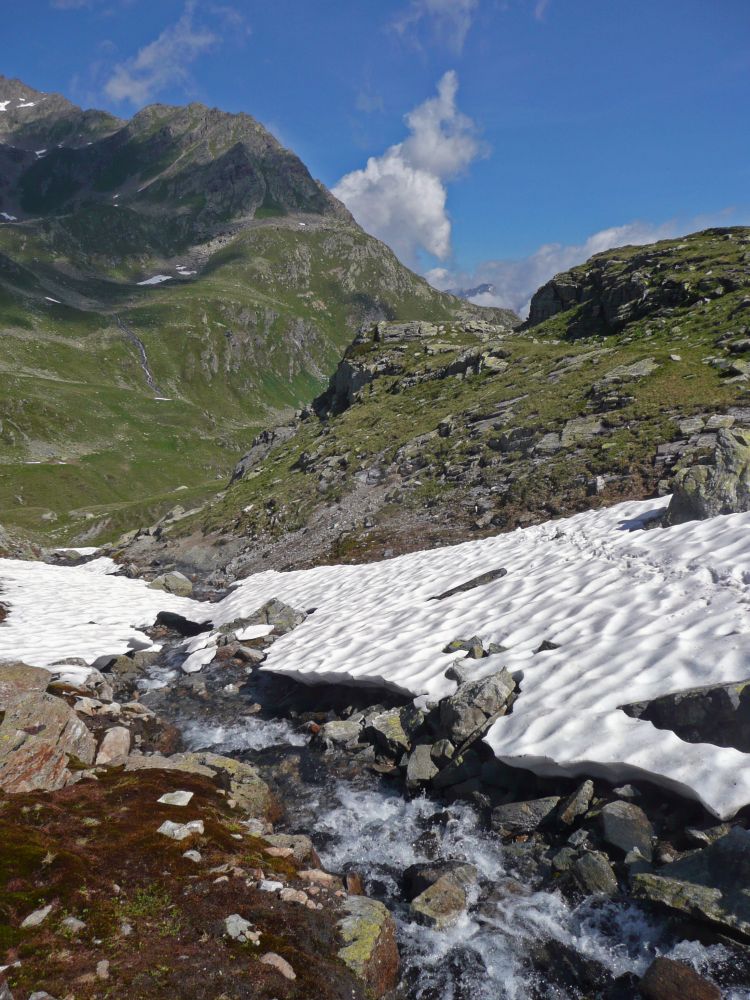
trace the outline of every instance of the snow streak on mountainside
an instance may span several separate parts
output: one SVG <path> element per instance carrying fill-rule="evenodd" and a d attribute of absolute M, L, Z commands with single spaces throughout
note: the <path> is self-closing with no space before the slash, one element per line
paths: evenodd
<path fill-rule="evenodd" d="M 361 566 L 329 566 L 289 573 L 265 572 L 244 580 L 221 603 L 209 605 L 148 591 L 142 582 L 104 576 L 113 568 L 107 559 L 74 570 L 0 560 L 0 580 L 12 610 L 0 633 L 0 655 L 50 663 L 61 656 L 114 653 L 112 634 L 125 646 L 137 625 L 148 625 L 162 606 L 217 625 L 251 613 L 273 596 L 315 613 L 301 626 L 275 643 L 263 668 L 292 675 L 302 680 L 385 685 L 432 703 L 454 691 L 457 683 L 444 675 L 455 655 L 441 652 L 452 639 L 474 635 L 503 645 L 507 651 L 473 663 L 478 677 L 508 666 L 521 688 L 511 715 L 497 721 L 486 738 L 500 759 L 543 773 L 594 774 L 618 781 L 644 777 L 699 800 L 718 816 L 729 816 L 750 801 L 750 756 L 734 749 L 681 741 L 675 734 L 624 714 L 620 706 L 693 687 L 743 680 L 750 664 L 750 555 L 746 544 L 750 514 L 739 514 L 653 531 L 634 530 L 662 512 L 663 501 L 623 504 L 491 538 Z M 215 636 L 204 635 L 189 643 L 187 669 L 198 669 L 215 655 Z M 434 598 L 450 589 L 502 567 L 507 575 L 440 601 Z M 545 641 L 557 648 L 538 649 Z"/>

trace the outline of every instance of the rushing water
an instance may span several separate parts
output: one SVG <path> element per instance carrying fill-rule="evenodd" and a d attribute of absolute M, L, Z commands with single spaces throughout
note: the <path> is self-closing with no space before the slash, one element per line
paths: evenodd
<path fill-rule="evenodd" d="M 299 785 L 291 803 L 290 829 L 312 833 L 324 866 L 335 872 L 357 871 L 364 879 L 368 893 L 383 900 L 396 915 L 407 995 L 415 1000 L 523 1000 L 536 997 L 569 1000 L 585 995 L 575 984 L 576 976 L 601 974 L 601 966 L 615 978 L 628 973 L 641 974 L 657 954 L 689 961 L 700 972 L 730 967 L 733 955 L 722 946 L 675 940 L 666 923 L 630 903 L 591 898 L 575 907 L 559 893 L 539 889 L 518 877 L 499 839 L 485 831 L 473 806 L 460 803 L 445 807 L 425 797 L 406 800 L 398 792 L 361 773 L 352 781 L 330 775 Z M 481 874 L 469 912 L 446 931 L 435 931 L 411 921 L 401 885 L 402 872 L 410 865 L 437 857 L 469 861 Z M 182 727 L 185 738 L 193 748 L 210 748 L 252 760 L 269 747 L 302 747 L 307 740 L 286 721 L 255 718 L 228 727 L 189 722 Z M 726 1000 L 750 1000 L 750 990 L 738 987 L 725 992 Z M 634 987 L 626 985 L 623 992 L 601 992 L 601 996 L 632 997 Z"/>

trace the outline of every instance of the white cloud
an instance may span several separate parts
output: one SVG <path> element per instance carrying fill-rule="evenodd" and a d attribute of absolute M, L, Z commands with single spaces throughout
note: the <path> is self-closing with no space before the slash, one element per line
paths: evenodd
<path fill-rule="evenodd" d="M 208 27 L 196 24 L 194 16 L 196 7 L 196 0 L 187 0 L 183 12 L 178 21 L 164 29 L 157 39 L 141 48 L 135 56 L 116 65 L 104 87 L 106 94 L 115 101 L 127 101 L 135 105 L 145 104 L 166 88 L 176 85 L 187 87 L 190 81 L 188 68 L 199 56 L 215 47 L 222 40 L 217 33 Z M 217 14 L 226 12 L 215 10 Z"/>
<path fill-rule="evenodd" d="M 479 5 L 479 0 L 411 0 L 410 5 L 392 21 L 392 26 L 400 35 L 405 36 L 424 23 L 429 24 L 435 38 L 458 53 L 462 51 L 466 38 L 471 26 L 475 12 Z"/>
<path fill-rule="evenodd" d="M 495 290 L 472 297 L 472 301 L 479 305 L 509 308 L 525 316 L 533 293 L 556 274 L 583 262 L 593 255 L 619 246 L 647 244 L 662 239 L 673 238 L 708 227 L 750 223 L 750 212 L 727 209 L 721 212 L 684 220 L 671 220 L 663 223 L 635 222 L 602 230 L 592 235 L 580 244 L 568 245 L 557 243 L 543 245 L 528 257 L 516 260 L 490 260 L 482 263 L 472 272 L 455 271 L 444 268 L 434 268 L 426 274 L 427 280 L 437 288 L 473 288 L 481 284 L 491 284 Z"/>
<path fill-rule="evenodd" d="M 449 257 L 451 244 L 451 224 L 446 209 L 446 182 L 460 175 L 476 158 L 484 153 L 484 146 L 478 138 L 474 122 L 456 108 L 458 80 L 455 72 L 449 71 L 439 81 L 437 96 L 426 101 L 405 116 L 410 133 L 404 141 L 391 147 L 382 156 L 370 158 L 364 168 L 344 175 L 332 192 L 345 203 L 360 224 L 392 247 L 399 257 L 411 265 L 417 261 L 419 251 L 426 251 L 439 259 Z"/>
<path fill-rule="evenodd" d="M 538 21 L 543 21 L 549 4 L 550 0 L 536 0 L 534 8 L 534 18 Z"/>

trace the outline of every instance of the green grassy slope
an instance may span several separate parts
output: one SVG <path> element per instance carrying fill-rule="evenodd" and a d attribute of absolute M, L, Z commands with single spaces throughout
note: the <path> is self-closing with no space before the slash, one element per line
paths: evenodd
<path fill-rule="evenodd" d="M 205 536 L 210 544 L 230 538 L 244 540 L 249 558 L 334 509 L 341 529 L 337 537 L 322 539 L 314 558 L 359 558 L 523 524 L 628 497 L 644 497 L 667 488 L 674 462 L 693 461 L 710 443 L 720 413 L 730 422 L 750 424 L 750 229 L 703 232 L 682 240 L 610 252 L 555 280 L 567 288 L 595 288 L 590 297 L 520 331 L 491 334 L 457 322 L 424 329 L 418 336 L 363 337 L 346 354 L 348 368 L 377 373 L 342 412 L 301 420 L 295 435 L 198 513 L 166 529 L 177 553 L 182 538 Z M 369 481 L 386 484 L 376 506 L 362 514 L 361 485 L 370 472 Z M 481 358 L 480 364 L 461 377 L 450 369 L 469 351 Z M 599 304 L 599 328 L 589 317 L 587 332 L 581 332 L 581 312 Z M 634 273 L 642 286 L 628 299 L 622 284 L 632 284 Z M 621 312 L 607 316 L 603 305 L 611 300 Z"/>
<path fill-rule="evenodd" d="M 435 290 L 401 265 L 386 247 L 365 234 L 297 158 L 247 115 L 229 115 L 199 106 L 146 108 L 129 123 L 77 109 L 64 100 L 0 78 L 0 99 L 11 98 L 0 139 L 0 156 L 13 154 L 15 166 L 0 186 L 0 222 L 0 521 L 48 543 L 109 539 L 179 503 L 188 506 L 216 492 L 256 431 L 318 394 L 360 324 L 381 317 L 452 317 L 473 309 Z M 51 141 L 44 156 L 33 151 L 47 135 Z M 141 285 L 159 273 L 171 279 L 160 284 Z"/>

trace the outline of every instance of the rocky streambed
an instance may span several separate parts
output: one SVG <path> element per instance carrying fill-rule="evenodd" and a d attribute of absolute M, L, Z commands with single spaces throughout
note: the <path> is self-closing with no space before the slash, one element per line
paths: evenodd
<path fill-rule="evenodd" d="M 192 624 L 166 615 L 152 632 L 163 648 L 103 659 L 84 686 L 55 681 L 35 667 L 2 665 L 0 743 L 0 832 L 4 846 L 0 868 L 0 908 L 7 980 L 3 1000 L 112 996 L 236 998 L 333 997 L 433 1000 L 626 997 L 747 1000 L 750 996 L 750 836 L 745 815 L 721 825 L 699 807 L 644 784 L 615 786 L 600 780 L 544 779 L 497 761 L 482 738 L 491 722 L 513 708 L 518 683 L 501 667 L 472 681 L 471 660 L 502 656 L 473 637 L 455 640 L 457 693 L 427 712 L 383 690 L 304 685 L 261 669 L 269 646 L 305 616 L 274 600 L 243 622 L 229 623 L 212 662 L 198 673 L 184 673 L 185 650 L 178 640 Z M 242 642 L 236 633 L 263 621 L 270 634 Z"/>

